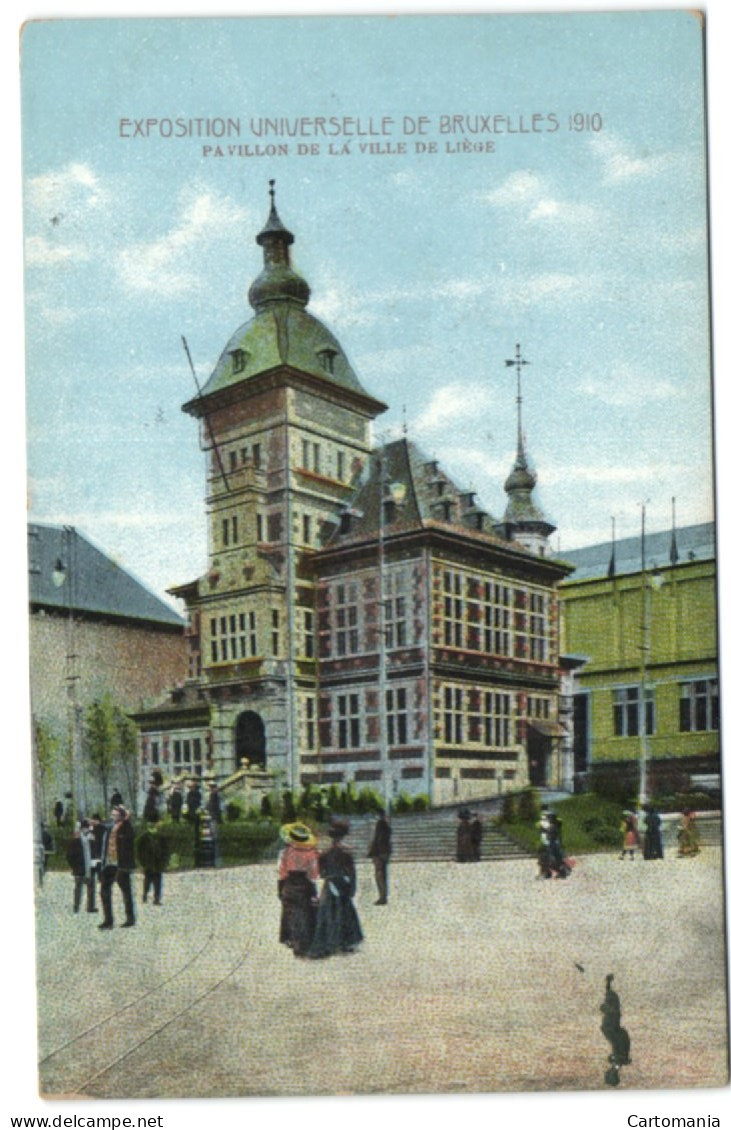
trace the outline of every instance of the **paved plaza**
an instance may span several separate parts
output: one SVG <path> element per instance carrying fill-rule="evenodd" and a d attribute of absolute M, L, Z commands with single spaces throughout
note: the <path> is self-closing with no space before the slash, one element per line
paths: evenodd
<path fill-rule="evenodd" d="M 122 1098 L 565 1090 L 604 1089 L 609 1047 L 600 1030 L 605 975 L 612 971 L 632 1045 L 632 1063 L 621 1070 L 621 1089 L 717 1087 L 727 1083 L 727 1026 L 721 849 L 708 847 L 696 858 L 644 863 L 601 854 L 581 858 L 570 881 L 537 881 L 529 859 L 464 866 L 446 862 L 393 865 L 391 903 L 378 908 L 370 864 L 360 864 L 357 903 L 366 939 L 357 953 L 315 962 L 297 960 L 277 942 L 279 908 L 274 864 L 167 875 L 162 908 L 139 902 L 141 876 L 134 878 L 139 924 L 133 929 L 96 930 L 100 915 L 71 913 L 72 879 L 50 873 L 37 899 L 41 1082 L 43 1094 Z"/>

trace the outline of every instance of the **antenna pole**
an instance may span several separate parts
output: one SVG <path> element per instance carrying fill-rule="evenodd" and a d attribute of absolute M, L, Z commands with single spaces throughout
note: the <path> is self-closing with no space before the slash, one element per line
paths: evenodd
<path fill-rule="evenodd" d="M 231 490 L 225 471 L 221 454 L 212 427 L 209 416 L 204 413 L 204 418 L 206 422 L 212 446 L 216 456 L 220 472 L 227 492 Z M 185 351 L 197 390 L 198 399 L 202 401 L 202 391 L 197 376 L 188 345 L 185 336 L 181 335 Z"/>

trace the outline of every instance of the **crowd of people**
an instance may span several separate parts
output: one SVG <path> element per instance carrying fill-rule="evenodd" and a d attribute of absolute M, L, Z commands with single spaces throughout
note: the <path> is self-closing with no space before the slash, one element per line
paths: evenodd
<path fill-rule="evenodd" d="M 109 930 L 114 926 L 113 891 L 116 886 L 121 893 L 125 928 L 136 924 L 131 878 L 138 863 L 143 872 L 142 901 L 162 906 L 163 875 L 170 862 L 169 844 L 159 823 L 166 810 L 173 822 L 203 819 L 211 830 L 217 864 L 217 828 L 223 816 L 221 794 L 213 782 L 205 804 L 199 781 L 192 780 L 184 793 L 181 783 L 173 783 L 165 797 L 159 774 L 150 781 L 143 808 L 144 830 L 136 837 L 119 789 L 111 797 L 111 820 L 104 822 L 97 813 L 81 822 L 67 848 L 67 859 L 73 878 L 73 912 L 79 913 L 85 892 L 87 913 L 98 913 L 97 888 L 103 916 L 98 929 Z M 333 817 L 327 830 L 331 844 L 320 851 L 315 833 L 301 820 L 285 824 L 280 831 L 283 846 L 278 858 L 278 893 L 281 904 L 279 940 L 298 957 L 312 959 L 353 952 L 364 937 L 353 900 L 358 886 L 353 853 L 345 843 L 350 827 L 344 819 Z M 662 818 L 651 803 L 645 803 L 638 812 L 628 807 L 622 814 L 620 858 L 655 860 L 664 858 Z M 538 879 L 568 879 L 576 862 L 563 850 L 561 818 L 545 804 L 539 819 Z M 388 871 L 392 848 L 392 830 L 385 810 L 379 808 L 368 851 L 373 864 L 378 907 L 388 904 Z M 456 858 L 458 863 L 480 862 L 483 828 L 480 815 L 464 807 L 458 810 Z M 692 810 L 683 811 L 678 836 L 679 855 L 694 855 L 699 851 L 700 839 Z M 58 821 L 63 815 L 57 803 L 52 813 Z"/>
<path fill-rule="evenodd" d="M 81 820 L 67 846 L 66 857 L 73 879 L 73 912 L 80 912 L 84 893 L 87 913 L 98 913 L 97 893 L 103 914 L 99 929 L 108 930 L 114 927 L 113 892 L 115 885 L 121 893 L 124 916 L 121 926 L 128 928 L 136 924 L 132 877 L 137 865 L 142 869 L 142 903 L 151 901 L 153 906 L 162 906 L 163 875 L 170 863 L 171 854 L 168 839 L 159 825 L 166 809 L 175 823 L 183 816 L 193 822 L 205 815 L 207 832 L 213 847 L 212 864 L 218 863 L 218 825 L 223 816 L 218 785 L 211 784 L 205 805 L 199 782 L 192 781 L 184 795 L 181 784 L 174 784 L 165 799 L 162 788 L 162 778 L 157 775 L 150 781 L 143 809 L 144 829 L 136 836 L 119 788 L 114 790 L 110 799 L 111 820 L 104 822 L 98 813 Z M 47 854 L 54 850 L 53 841 L 43 824 L 44 850 Z M 59 811 L 58 801 L 53 810 L 54 818 L 62 821 L 66 813 Z"/>

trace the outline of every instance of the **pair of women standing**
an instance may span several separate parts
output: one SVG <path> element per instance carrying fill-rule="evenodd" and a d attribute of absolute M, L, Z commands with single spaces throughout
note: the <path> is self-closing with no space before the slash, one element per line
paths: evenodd
<path fill-rule="evenodd" d="M 282 908 L 280 928 L 280 942 L 290 947 L 297 957 L 322 958 L 337 952 L 351 952 L 363 937 L 358 916 L 352 901 L 356 891 L 356 871 L 352 854 L 342 843 L 349 830 L 347 823 L 333 820 L 328 830 L 332 846 L 326 851 L 318 853 L 316 837 L 304 823 L 287 824 L 280 831 L 285 844 L 278 861 L 278 887 Z M 322 883 L 319 897 L 316 884 L 318 877 Z"/>

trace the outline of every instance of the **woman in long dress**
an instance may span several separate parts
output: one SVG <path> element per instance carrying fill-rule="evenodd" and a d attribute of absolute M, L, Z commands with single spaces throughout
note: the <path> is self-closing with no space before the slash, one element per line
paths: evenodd
<path fill-rule="evenodd" d="M 296 822 L 282 826 L 281 835 L 285 845 L 278 858 L 278 893 L 282 904 L 279 941 L 291 948 L 297 957 L 307 957 L 313 937 L 317 912 L 317 892 L 316 881 L 319 875 L 317 841 L 311 830 L 304 824 Z"/>
<path fill-rule="evenodd" d="M 363 937 L 358 915 L 352 901 L 357 886 L 355 865 L 352 853 L 341 842 L 350 829 L 346 822 L 333 821 L 328 831 L 332 842 L 330 848 L 319 856 L 319 871 L 322 884 L 315 931 L 309 953 L 311 958 L 322 958 L 338 952 L 352 952 Z"/>

